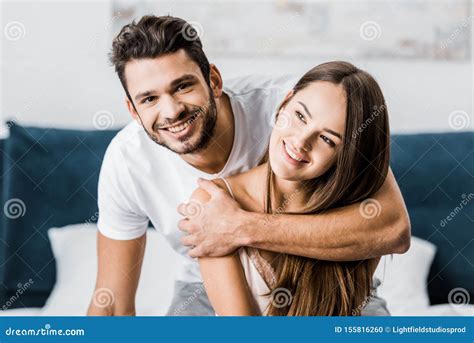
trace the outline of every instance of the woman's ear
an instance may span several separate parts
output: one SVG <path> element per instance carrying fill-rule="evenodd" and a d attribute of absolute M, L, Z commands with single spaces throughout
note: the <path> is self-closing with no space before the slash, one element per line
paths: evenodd
<path fill-rule="evenodd" d="M 214 97 L 217 98 L 221 97 L 223 92 L 222 90 L 223 88 L 223 83 L 221 75 L 218 69 L 214 64 L 210 64 L 210 78 L 209 76 L 210 82 L 210 87 L 212 91 Z"/>

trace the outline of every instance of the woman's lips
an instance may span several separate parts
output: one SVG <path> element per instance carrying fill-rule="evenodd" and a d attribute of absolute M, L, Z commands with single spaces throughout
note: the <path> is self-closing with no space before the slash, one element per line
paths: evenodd
<path fill-rule="evenodd" d="M 287 148 L 287 147 L 284 141 L 282 141 L 282 150 L 285 160 L 289 162 L 291 164 L 295 166 L 300 166 L 304 164 L 309 163 L 308 161 L 302 159 L 301 161 L 298 160 L 294 158 L 288 153 Z M 291 153 L 291 150 L 290 151 Z M 296 158 L 296 155 L 295 156 Z"/>

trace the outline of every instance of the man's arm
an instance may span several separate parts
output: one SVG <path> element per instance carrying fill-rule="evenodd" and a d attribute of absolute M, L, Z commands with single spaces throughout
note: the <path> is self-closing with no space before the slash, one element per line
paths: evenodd
<path fill-rule="evenodd" d="M 201 213 L 189 221 L 180 221 L 179 228 L 190 234 L 182 239 L 183 244 L 194 247 L 188 254 L 193 257 L 204 256 L 222 256 L 243 245 L 279 252 L 332 261 L 347 261 L 373 258 L 388 254 L 406 252 L 410 245 L 410 224 L 407 211 L 402 196 L 392 172 L 389 170 L 386 180 L 378 192 L 371 198 L 377 212 L 375 216 L 360 203 L 354 204 L 315 215 L 274 215 L 248 212 L 239 208 L 233 200 L 211 182 L 204 180 L 198 184 L 212 196 L 209 202 L 203 206 Z"/>
<path fill-rule="evenodd" d="M 88 310 L 87 315 L 94 316 L 126 316 L 135 315 L 135 296 L 139 280 L 146 242 L 146 234 L 138 238 L 130 240 L 115 240 L 107 237 L 98 231 L 98 244 L 97 248 L 98 256 L 98 272 L 95 290 Z"/>
<path fill-rule="evenodd" d="M 403 199 L 396 183 L 393 174 L 390 170 L 383 185 L 375 195 L 366 203 L 357 203 L 341 208 L 335 209 L 316 215 L 277 215 L 268 217 L 268 215 L 250 217 L 244 230 L 248 245 L 263 249 L 314 258 L 336 261 L 358 260 L 372 258 L 393 253 L 403 253 L 408 250 L 410 243 L 410 223 Z"/>

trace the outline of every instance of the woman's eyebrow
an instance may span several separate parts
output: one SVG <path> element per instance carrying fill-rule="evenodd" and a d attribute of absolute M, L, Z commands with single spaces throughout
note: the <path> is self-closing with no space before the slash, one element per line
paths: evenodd
<path fill-rule="evenodd" d="M 312 119 L 312 116 L 308 109 L 304 103 L 300 101 L 297 102 L 303 107 L 303 108 L 309 117 Z"/>
<path fill-rule="evenodd" d="M 339 139 L 343 139 L 342 138 L 341 134 L 340 134 L 335 131 L 328 128 L 324 128 L 324 130 L 339 138 Z M 304 103 L 300 101 L 297 102 L 303 107 L 303 108 L 309 117 L 312 118 L 312 116 L 308 109 Z"/>
<path fill-rule="evenodd" d="M 324 130 L 339 138 L 340 139 L 342 139 L 342 136 L 338 133 L 328 128 L 323 128 L 323 130 Z"/>

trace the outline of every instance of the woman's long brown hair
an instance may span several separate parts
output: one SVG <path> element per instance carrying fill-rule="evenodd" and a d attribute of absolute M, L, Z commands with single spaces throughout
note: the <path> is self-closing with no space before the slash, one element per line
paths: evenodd
<path fill-rule="evenodd" d="M 293 89 L 294 94 L 314 82 L 325 81 L 342 86 L 345 91 L 347 100 L 346 117 L 346 125 L 341 149 L 338 153 L 334 165 L 323 175 L 305 182 L 304 189 L 311 196 L 304 209 L 297 213 L 316 214 L 335 208 L 360 202 L 370 197 L 381 187 L 387 175 L 389 166 L 389 148 L 390 144 L 388 115 L 385 100 L 380 88 L 372 76 L 349 63 L 337 61 L 321 64 L 308 71 L 297 83 Z M 275 316 L 336 316 L 359 315 L 371 294 L 372 280 L 374 266 L 373 259 L 345 262 L 333 262 L 286 254 L 279 254 L 276 261 L 276 269 L 277 279 L 270 295 L 277 298 L 279 289 L 291 294 L 284 306 L 273 298 L 269 305 L 266 315 Z M 265 208 L 266 212 L 275 214 L 272 204 L 274 188 L 274 175 L 268 161 L 268 165 Z M 291 96 L 280 107 L 279 111 L 291 100 Z"/>

